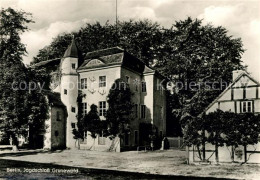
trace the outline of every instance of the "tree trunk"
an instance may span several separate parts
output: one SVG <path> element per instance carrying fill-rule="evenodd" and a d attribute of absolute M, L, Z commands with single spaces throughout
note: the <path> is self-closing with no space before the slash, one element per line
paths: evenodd
<path fill-rule="evenodd" d="M 234 161 L 234 148 L 235 150 L 234 146 L 231 146 L 231 157 L 233 163 Z"/>
<path fill-rule="evenodd" d="M 94 138 L 93 147 L 94 151 L 95 149 L 95 139 L 97 138 Z"/>
<path fill-rule="evenodd" d="M 11 135 L 13 148 L 12 147 L 12 151 L 19 151 L 18 146 L 18 141 L 16 136 L 15 135 Z"/>
<path fill-rule="evenodd" d="M 206 159 L 206 154 L 205 147 L 205 143 L 204 141 L 202 145 L 203 156 L 203 160 L 205 163 Z"/>
<path fill-rule="evenodd" d="M 245 144 L 244 149 L 244 154 L 245 158 L 244 159 L 244 163 L 248 162 L 247 161 L 247 148 Z"/>
<path fill-rule="evenodd" d="M 197 149 L 199 156 L 200 160 L 202 160 L 201 153 L 199 147 L 199 145 L 197 145 Z"/>
<path fill-rule="evenodd" d="M 203 139 L 202 146 L 203 158 L 203 162 L 207 161 L 206 160 L 206 156 L 205 147 L 205 140 Z M 203 130 L 203 138 L 206 138 L 205 137 L 205 130 Z"/>
<path fill-rule="evenodd" d="M 80 140 L 78 138 L 78 150 L 80 150 Z"/>
<path fill-rule="evenodd" d="M 216 143 L 215 147 L 215 151 L 216 163 L 219 164 L 219 158 L 218 149 L 218 145 Z"/>

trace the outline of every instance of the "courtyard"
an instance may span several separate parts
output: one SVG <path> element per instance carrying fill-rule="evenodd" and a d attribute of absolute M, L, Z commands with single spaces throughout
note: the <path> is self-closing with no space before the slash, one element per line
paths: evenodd
<path fill-rule="evenodd" d="M 204 177 L 236 179 L 258 179 L 260 175 L 260 165 L 248 164 L 243 165 L 237 164 L 206 165 L 198 164 L 188 165 L 186 162 L 186 152 L 179 150 L 155 151 L 140 152 L 132 151 L 118 153 L 112 152 L 103 152 L 83 150 L 78 150 L 51 151 L 38 150 L 36 151 L 4 152 L 0 153 L 0 159 L 1 165 L 0 174 L 6 177 L 12 176 L 15 174 L 6 172 L 6 168 L 13 167 L 12 163 L 18 162 L 20 169 L 24 166 L 29 167 L 51 167 L 56 166 L 74 168 L 79 168 L 80 173 L 78 174 L 79 178 L 81 173 L 86 172 L 92 174 L 85 169 L 95 171 L 93 170 L 100 171 L 93 174 L 99 174 L 108 170 L 111 170 L 112 174 L 116 173 L 122 173 L 119 179 L 125 179 L 128 175 L 122 175 L 125 173 L 143 173 L 147 175 L 155 175 L 151 177 L 147 177 L 147 179 L 158 179 L 157 175 L 168 175 L 162 179 L 173 179 L 173 177 L 197 177 L 201 178 Z M 140 174 L 136 176 L 128 174 L 134 178 L 140 179 Z M 101 178 L 98 176 L 90 176 L 94 179 Z M 42 174 L 34 174 L 40 177 Z M 69 177 L 74 177 L 70 175 Z"/>

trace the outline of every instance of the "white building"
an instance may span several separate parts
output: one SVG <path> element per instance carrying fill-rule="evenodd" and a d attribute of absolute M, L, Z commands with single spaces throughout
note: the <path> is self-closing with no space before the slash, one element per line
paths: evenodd
<path fill-rule="evenodd" d="M 83 112 L 86 113 L 90 110 L 90 106 L 93 104 L 97 105 L 101 120 L 105 120 L 105 116 L 108 105 L 106 101 L 109 90 L 116 79 L 120 78 L 124 80 L 128 83 L 133 94 L 132 102 L 135 104 L 134 108 L 135 118 L 130 125 L 130 133 L 125 135 L 123 139 L 117 139 L 112 142 L 109 138 L 99 137 L 96 143 L 96 149 L 104 150 L 113 149 L 119 152 L 122 147 L 128 148 L 139 146 L 145 143 L 140 135 L 140 123 L 149 123 L 156 127 L 155 133 L 161 137 L 165 135 L 166 127 L 166 99 L 165 92 L 162 86 L 163 78 L 158 72 L 147 66 L 140 60 L 122 49 L 117 47 L 90 52 L 85 55 L 83 63 L 80 61 L 78 49 L 74 40 L 73 40 L 61 60 L 57 59 L 38 63 L 34 66 L 41 67 L 46 67 L 50 64 L 53 68 L 56 64 L 58 68 L 51 70 L 53 91 L 60 94 L 61 100 L 67 109 L 66 130 L 66 146 L 70 148 L 75 147 L 75 140 L 72 133 L 73 128 L 77 128 L 77 115 L 78 109 L 77 100 L 79 89 L 86 96 L 83 99 Z M 85 146 L 89 147 L 93 144 L 93 140 L 88 134 Z"/>

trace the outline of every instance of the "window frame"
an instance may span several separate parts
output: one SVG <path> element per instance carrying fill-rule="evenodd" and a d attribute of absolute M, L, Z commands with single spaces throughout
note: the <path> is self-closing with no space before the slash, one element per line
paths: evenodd
<path fill-rule="evenodd" d="M 71 66 L 71 67 L 74 71 L 76 68 L 76 63 L 72 63 Z M 74 66 L 74 67 L 73 68 L 73 66 Z"/>
<path fill-rule="evenodd" d="M 142 104 L 140 108 L 141 108 L 140 114 L 142 115 L 140 116 L 142 120 L 143 119 L 146 119 L 146 105 Z"/>
<path fill-rule="evenodd" d="M 82 113 L 84 117 L 87 113 L 87 102 L 83 102 L 82 105 Z"/>
<path fill-rule="evenodd" d="M 101 116 L 105 117 L 106 115 L 107 110 L 106 107 L 107 109 L 106 101 L 99 101 L 99 116 Z"/>
<path fill-rule="evenodd" d="M 87 78 L 81 78 L 80 81 L 80 89 L 87 89 Z"/>
<path fill-rule="evenodd" d="M 253 111 L 253 101 L 241 101 L 241 105 L 240 103 L 241 107 L 241 113 L 252 113 Z M 250 107 L 250 111 L 249 109 Z"/>
<path fill-rule="evenodd" d="M 57 111 L 56 114 L 56 121 L 61 121 L 61 115 L 60 111 Z"/>
<path fill-rule="evenodd" d="M 99 87 L 106 87 L 106 76 L 99 76 Z M 102 79 L 103 78 L 105 79 Z"/>

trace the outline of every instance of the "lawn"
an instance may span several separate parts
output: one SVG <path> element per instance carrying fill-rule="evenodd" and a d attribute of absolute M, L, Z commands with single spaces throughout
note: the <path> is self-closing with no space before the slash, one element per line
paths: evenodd
<path fill-rule="evenodd" d="M 195 165 L 186 165 L 186 152 L 178 150 L 156 151 L 141 152 L 131 151 L 118 153 L 112 152 L 103 152 L 80 150 L 63 150 L 65 151 L 20 153 L 0 154 L 0 158 L 14 160 L 44 163 L 50 163 L 56 165 L 64 165 L 76 167 L 87 168 L 118 170 L 120 171 L 139 172 L 153 174 L 174 175 L 208 177 L 243 179 L 259 179 L 260 175 L 260 165 L 247 164 L 243 165 L 235 164 L 209 165 L 203 165 L 199 164 Z"/>

